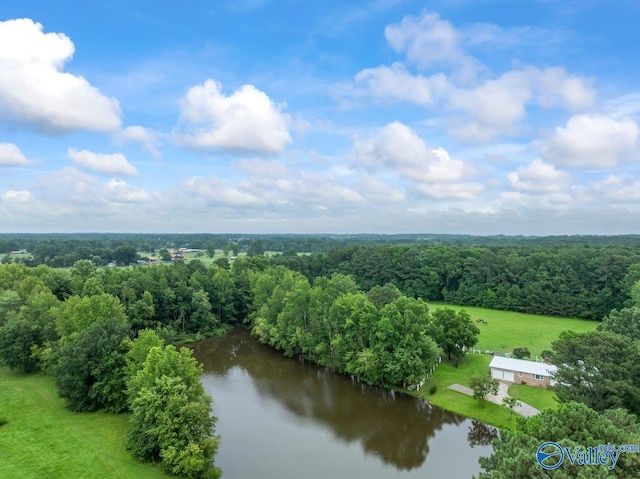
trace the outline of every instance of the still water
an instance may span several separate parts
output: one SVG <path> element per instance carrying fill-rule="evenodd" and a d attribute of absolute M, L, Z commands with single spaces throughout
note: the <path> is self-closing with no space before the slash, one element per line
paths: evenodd
<path fill-rule="evenodd" d="M 466 479 L 479 472 L 478 457 L 490 454 L 491 446 L 485 445 L 494 430 L 481 423 L 445 411 L 422 400 L 358 383 L 347 376 L 333 374 L 325 369 L 290 359 L 252 339 L 246 330 L 237 329 L 222 337 L 206 340 L 192 345 L 196 356 L 204 365 L 203 383 L 207 393 L 213 396 L 214 414 L 218 417 L 217 432 L 223 438 L 215 462 L 223 470 L 223 479 L 303 479 L 462 478 Z"/>

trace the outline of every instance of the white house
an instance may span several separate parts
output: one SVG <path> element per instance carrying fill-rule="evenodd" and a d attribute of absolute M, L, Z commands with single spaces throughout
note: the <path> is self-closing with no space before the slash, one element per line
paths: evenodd
<path fill-rule="evenodd" d="M 551 375 L 556 372 L 557 368 L 555 365 L 545 363 L 519 359 L 494 356 L 489 366 L 491 371 L 491 376 L 496 379 L 509 382 L 530 384 L 528 385 L 543 387 L 553 386 L 555 383 Z"/>

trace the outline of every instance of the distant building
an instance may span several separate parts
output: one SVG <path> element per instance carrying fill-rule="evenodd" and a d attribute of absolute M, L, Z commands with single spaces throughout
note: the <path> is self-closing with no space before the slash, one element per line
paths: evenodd
<path fill-rule="evenodd" d="M 491 376 L 496 379 L 503 381 L 515 383 L 522 383 L 534 386 L 543 387 L 553 386 L 555 382 L 551 376 L 558 370 L 555 365 L 527 360 L 494 356 L 489 366 L 491 371 Z"/>

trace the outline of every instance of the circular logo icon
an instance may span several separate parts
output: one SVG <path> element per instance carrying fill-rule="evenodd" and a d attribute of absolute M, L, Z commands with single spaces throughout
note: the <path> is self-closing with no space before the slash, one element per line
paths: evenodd
<path fill-rule="evenodd" d="M 564 458 L 564 453 L 562 447 L 558 444 L 554 442 L 545 442 L 539 446 L 536 455 L 537 463 L 543 468 L 547 470 L 554 470 L 562 465 Z"/>

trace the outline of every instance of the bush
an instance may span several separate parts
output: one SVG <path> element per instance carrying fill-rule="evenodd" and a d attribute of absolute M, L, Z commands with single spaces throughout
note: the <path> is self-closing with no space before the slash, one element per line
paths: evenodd
<path fill-rule="evenodd" d="M 0 417 L 0 426 L 2 426 L 8 423 L 8 422 L 9 421 L 4 418 Z"/>
<path fill-rule="evenodd" d="M 524 347 L 525 348 L 516 347 L 518 348 L 514 348 L 512 353 L 514 358 L 519 359 L 530 358 L 531 354 L 528 348 Z"/>
<path fill-rule="evenodd" d="M 432 395 L 436 393 L 437 391 L 437 386 L 434 382 L 434 384 L 431 384 L 429 388 L 429 394 Z"/>

